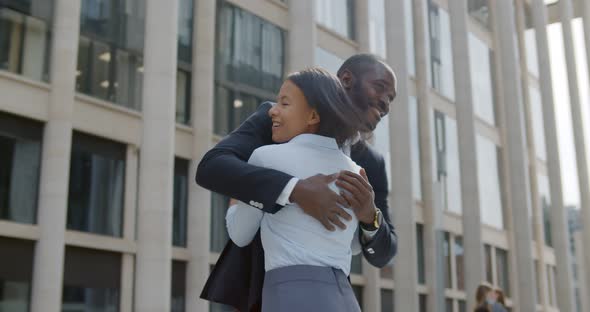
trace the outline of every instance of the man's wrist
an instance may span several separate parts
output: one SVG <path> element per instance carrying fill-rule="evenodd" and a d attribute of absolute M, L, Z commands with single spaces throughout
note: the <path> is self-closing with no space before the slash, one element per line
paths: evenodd
<path fill-rule="evenodd" d="M 370 222 L 366 222 L 360 221 L 360 225 L 362 230 L 369 231 L 375 231 L 379 228 L 382 221 L 381 220 L 381 212 L 379 209 L 375 208 L 373 212 L 373 217 L 371 221 Z"/>

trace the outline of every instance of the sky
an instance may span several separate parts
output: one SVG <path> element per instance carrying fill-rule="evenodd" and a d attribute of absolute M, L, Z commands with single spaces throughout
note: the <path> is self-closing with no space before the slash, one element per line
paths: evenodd
<path fill-rule="evenodd" d="M 553 24 L 548 27 L 548 34 L 555 108 L 560 159 L 562 175 L 562 188 L 565 205 L 574 205 L 579 207 L 580 197 L 577 166 L 570 107 L 570 98 L 565 58 L 561 24 Z M 582 21 L 579 17 L 572 22 L 574 45 L 580 100 L 584 130 L 586 154 L 590 156 L 590 102 L 589 79 Z"/>

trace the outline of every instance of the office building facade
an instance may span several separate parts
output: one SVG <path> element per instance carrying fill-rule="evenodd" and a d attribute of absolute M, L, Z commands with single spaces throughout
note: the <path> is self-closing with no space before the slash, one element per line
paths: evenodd
<path fill-rule="evenodd" d="M 273 100 L 286 74 L 308 66 L 321 65 L 334 73 L 346 58 L 356 53 L 376 53 L 392 66 L 398 78 L 398 96 L 376 131 L 373 142 L 386 158 L 390 189 L 390 212 L 399 237 L 399 251 L 393 263 L 379 270 L 357 256 L 353 260 L 351 280 L 363 311 L 467 311 L 473 308 L 475 287 L 483 280 L 505 290 L 510 311 L 575 311 L 575 305 L 567 215 L 564 208 L 546 25 L 562 22 L 568 74 L 580 177 L 582 224 L 590 224 L 590 200 L 581 117 L 574 56 L 571 23 L 574 18 L 583 18 L 586 28 L 585 46 L 590 49 L 590 6 L 579 0 L 561 0 L 548 5 L 543 0 L 288 0 L 0 0 L 0 241 L 0 311 L 232 311 L 197 298 L 227 239 L 224 218 L 229 198 L 199 188 L 194 182 L 195 165 L 208 149 L 238 126 L 262 101 Z M 581 234 L 578 267 L 590 264 L 590 225 Z M 577 283 L 590 282 L 588 272 Z"/>

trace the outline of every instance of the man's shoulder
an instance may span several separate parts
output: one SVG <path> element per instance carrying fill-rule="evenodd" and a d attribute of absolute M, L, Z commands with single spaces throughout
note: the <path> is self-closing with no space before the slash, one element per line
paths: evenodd
<path fill-rule="evenodd" d="M 363 141 L 362 141 L 352 146 L 351 153 L 351 158 L 356 161 L 359 161 L 369 163 L 383 163 L 384 159 L 383 155 L 373 146 Z"/>

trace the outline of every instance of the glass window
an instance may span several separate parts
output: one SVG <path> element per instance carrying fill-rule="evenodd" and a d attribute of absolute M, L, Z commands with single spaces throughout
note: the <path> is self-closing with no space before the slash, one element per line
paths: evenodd
<path fill-rule="evenodd" d="M 415 76 L 416 74 L 415 54 L 414 39 L 414 29 L 413 22 L 414 24 L 413 9 L 413 1 L 409 0 L 404 0 L 405 26 L 406 50 L 407 56 L 406 58 L 408 66 L 408 71 L 410 76 Z"/>
<path fill-rule="evenodd" d="M 447 232 L 445 232 L 444 235 L 443 247 L 444 253 L 445 283 L 445 287 L 450 289 L 451 287 L 452 289 L 452 278 L 451 273 L 452 275 L 451 264 L 451 249 L 450 234 Z"/>
<path fill-rule="evenodd" d="M 544 123 L 543 114 L 542 99 L 540 89 L 529 83 L 529 101 L 531 110 L 532 118 L 533 137 L 535 146 L 535 152 L 537 157 L 542 160 L 546 160 L 546 145 Z"/>
<path fill-rule="evenodd" d="M 555 281 L 555 276 L 554 267 L 552 266 L 547 264 L 546 266 L 547 278 L 547 283 L 549 291 L 549 305 L 552 306 L 557 306 L 556 296 Z"/>
<path fill-rule="evenodd" d="M 464 300 L 458 300 L 459 308 L 459 312 L 467 312 L 466 303 L 466 301 Z"/>
<path fill-rule="evenodd" d="M 343 64 L 344 60 L 336 55 L 326 50 L 316 46 L 315 53 L 315 57 L 316 65 L 324 68 L 334 74 L 336 74 L 341 65 Z"/>
<path fill-rule="evenodd" d="M 540 276 L 539 271 L 540 267 L 539 266 L 539 261 L 537 260 L 533 260 L 534 262 L 534 273 L 533 275 L 534 283 L 536 286 L 536 303 L 539 304 L 540 304 L 541 296 L 541 283 L 538 282 L 540 281 L 539 276 Z"/>
<path fill-rule="evenodd" d="M 353 0 L 316 0 L 316 21 L 320 24 L 349 39 L 354 39 L 354 9 Z"/>
<path fill-rule="evenodd" d="M 76 87 L 77 91 L 136 110 L 140 109 L 143 78 L 143 57 L 145 10 L 145 0 L 126 0 L 122 1 L 108 0 L 83 0 L 81 10 L 80 33 Z"/>
<path fill-rule="evenodd" d="M 363 258 L 362 254 L 357 254 L 359 255 L 353 255 L 351 261 L 351 274 L 362 274 L 362 258 Z"/>
<path fill-rule="evenodd" d="M 284 32 L 276 26 L 252 14 L 221 1 L 218 8 L 217 29 L 216 79 L 215 134 L 225 135 L 235 128 L 253 112 L 264 99 L 274 99 L 283 79 L 284 51 Z"/>
<path fill-rule="evenodd" d="M 34 242 L 30 241 L 0 237 L 0 275 L 0 311 L 21 312 L 28 312 L 30 304 L 31 286 L 34 248 Z"/>
<path fill-rule="evenodd" d="M 380 56 L 386 59 L 386 44 L 385 23 L 384 4 L 384 0 L 369 0 L 369 18 L 370 50 L 371 52 Z"/>
<path fill-rule="evenodd" d="M 451 46 L 450 20 L 448 12 L 438 7 L 432 0 L 428 0 L 429 12 L 430 54 L 430 80 L 431 86 L 443 95 L 453 101 L 455 97 L 452 51 Z"/>
<path fill-rule="evenodd" d="M 502 289 L 503 289 L 506 296 L 510 298 L 510 290 L 509 271 L 508 252 L 505 250 L 496 247 L 496 256 L 497 280 L 497 285 Z"/>
<path fill-rule="evenodd" d="M 456 267 L 457 288 L 460 290 L 465 290 L 464 269 L 464 253 L 463 242 L 462 237 L 456 236 L 454 240 L 455 241 L 454 248 L 455 263 Z"/>
<path fill-rule="evenodd" d="M 42 133 L 43 127 L 41 123 L 7 114 L 0 113 L 0 219 L 31 224 L 36 223 L 36 212 L 39 183 Z"/>
<path fill-rule="evenodd" d="M 363 299 L 362 301 L 363 295 L 363 290 L 362 286 L 352 285 L 353 291 L 361 309 L 363 308 Z"/>
<path fill-rule="evenodd" d="M 70 168 L 70 177 L 68 201 L 67 229 L 120 237 L 122 232 L 125 174 L 125 163 L 126 149 L 124 145 L 77 132 L 73 134 Z"/>
<path fill-rule="evenodd" d="M 490 283 L 494 283 L 493 282 L 492 259 L 491 246 L 485 243 L 484 247 L 484 251 L 486 275 L 486 281 Z"/>
<path fill-rule="evenodd" d="M 491 51 L 487 45 L 473 34 L 469 32 L 469 50 L 471 74 L 472 86 L 472 98 L 474 105 L 475 114 L 491 125 L 495 125 L 495 117 L 494 104 L 495 94 L 493 86 L 491 61 L 492 57 Z"/>
<path fill-rule="evenodd" d="M 549 180 L 547 176 L 542 174 L 538 174 L 537 177 L 540 209 L 543 215 L 544 233 L 545 244 L 551 247 L 553 246 L 552 242 L 552 238 L 551 231 L 552 233 L 551 220 L 551 200 L 550 191 Z"/>
<path fill-rule="evenodd" d="M 50 46 L 53 11 L 53 0 L 5 0 L 0 2 L 0 69 L 23 75 L 29 78 L 49 82 L 49 66 Z"/>
<path fill-rule="evenodd" d="M 525 43 L 527 68 L 529 73 L 537 77 L 539 76 L 539 68 L 537 51 L 536 40 L 536 32 L 532 23 L 531 13 L 530 11 L 531 9 L 529 4 L 525 3 L 525 28 L 526 28 L 524 33 L 525 37 Z"/>
<path fill-rule="evenodd" d="M 460 214 L 462 211 L 460 168 L 458 148 L 457 127 L 456 121 L 435 110 L 433 113 L 434 124 L 433 129 L 433 151 L 435 154 L 433 158 L 435 171 L 434 176 L 442 189 L 442 202 L 445 210 Z"/>
<path fill-rule="evenodd" d="M 419 294 L 419 311 L 422 312 L 427 312 L 427 295 L 423 294 Z"/>
<path fill-rule="evenodd" d="M 411 146 L 412 186 L 413 195 L 415 199 L 420 200 L 422 199 L 421 179 L 420 152 L 419 124 L 418 104 L 416 97 L 410 95 L 409 100 L 409 109 L 410 117 L 409 115 L 410 127 L 410 142 Z"/>
<path fill-rule="evenodd" d="M 453 299 L 449 298 L 446 298 L 445 301 L 445 311 L 448 312 L 453 312 Z"/>
<path fill-rule="evenodd" d="M 425 284 L 426 280 L 425 271 L 425 265 L 424 242 L 424 228 L 422 224 L 416 224 L 416 228 L 417 234 L 416 232 L 417 244 L 417 256 L 418 266 L 417 264 L 418 272 L 418 282 L 421 284 Z"/>
<path fill-rule="evenodd" d="M 74 247 L 66 247 L 65 255 L 63 288 L 62 301 L 62 312 L 91 311 L 100 311 L 115 312 L 119 311 L 120 285 L 121 258 L 120 254 L 109 252 L 99 251 Z"/>
<path fill-rule="evenodd" d="M 490 6 L 489 5 L 488 0 L 467 0 L 469 15 L 485 27 L 491 30 Z"/>
<path fill-rule="evenodd" d="M 211 231 L 210 244 L 212 252 L 221 252 L 225 246 L 229 238 L 226 227 L 225 218 L 226 212 L 229 206 L 229 198 L 220 194 L 212 192 L 211 195 L 211 200 L 212 204 L 211 211 Z"/>
<path fill-rule="evenodd" d="M 394 306 L 394 294 L 393 290 L 387 289 L 381 289 L 381 311 L 384 312 L 393 312 L 395 311 Z"/>
<path fill-rule="evenodd" d="M 186 298 L 185 294 L 186 276 L 186 263 L 181 261 L 172 261 L 172 279 L 171 302 L 171 312 L 185 312 L 185 304 Z"/>
<path fill-rule="evenodd" d="M 177 41 L 178 49 L 178 65 L 176 85 L 176 122 L 184 124 L 190 124 L 191 112 L 190 106 L 191 100 L 192 45 L 193 29 L 193 0 L 180 0 L 178 8 L 178 37 Z"/>
<path fill-rule="evenodd" d="M 498 159 L 498 149 L 495 143 L 480 135 L 476 135 L 478 167 L 479 195 L 479 202 L 481 214 L 481 221 L 486 224 L 500 229 L 504 228 L 500 183 Z"/>
<path fill-rule="evenodd" d="M 173 245 L 178 246 L 186 247 L 187 239 L 187 223 L 188 189 L 188 173 L 189 161 L 183 159 L 175 158 L 174 171 L 173 207 Z"/>

